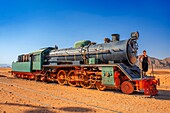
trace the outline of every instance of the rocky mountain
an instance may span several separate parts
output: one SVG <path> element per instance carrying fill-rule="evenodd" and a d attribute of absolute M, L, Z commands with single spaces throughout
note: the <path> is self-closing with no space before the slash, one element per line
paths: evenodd
<path fill-rule="evenodd" d="M 151 60 L 153 64 L 154 69 L 155 68 L 170 68 L 170 57 L 166 58 L 162 60 L 155 58 L 151 57 Z"/>
<path fill-rule="evenodd" d="M 152 68 L 153 65 L 154 70 L 155 69 L 170 69 L 170 57 L 164 59 L 160 59 L 152 57 L 149 57 L 151 61 L 152 65 L 150 65 L 149 68 Z M 140 58 L 140 55 L 139 56 Z"/>

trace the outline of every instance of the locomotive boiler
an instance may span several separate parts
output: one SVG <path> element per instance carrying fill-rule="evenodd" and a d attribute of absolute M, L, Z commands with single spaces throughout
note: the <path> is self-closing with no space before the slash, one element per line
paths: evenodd
<path fill-rule="evenodd" d="M 75 43 L 75 44 L 74 48 L 59 49 L 52 50 L 50 53 L 50 58 L 49 62 L 53 65 L 56 65 L 62 63 L 74 63 L 77 61 L 78 61 L 77 63 L 86 64 L 90 58 L 94 58 L 97 60 L 98 64 L 118 63 L 125 63 L 132 66 L 135 65 L 135 64 L 137 60 L 137 54 L 138 46 L 137 42 L 138 36 L 138 32 L 135 33 L 137 34 L 133 33 L 130 39 L 126 40 L 119 40 L 119 35 L 117 34 L 112 34 L 112 40 L 105 38 L 105 43 L 101 44 L 95 44 L 87 40 L 80 42 Z"/>
<path fill-rule="evenodd" d="M 88 40 L 80 41 L 76 42 L 73 47 L 69 48 L 59 49 L 56 45 L 54 48 L 52 47 L 43 48 L 37 51 L 26 54 L 19 55 L 17 61 L 12 63 L 12 74 L 18 78 L 31 79 L 38 81 L 42 81 L 46 82 L 51 81 L 55 81 L 61 85 L 80 86 L 87 89 L 92 88 L 96 88 L 102 91 L 108 88 L 111 89 L 117 89 L 121 91 L 126 94 L 130 94 L 135 91 L 139 91 L 143 90 L 145 95 L 156 95 L 158 91 L 156 87 L 159 85 L 159 80 L 156 80 L 154 76 L 144 76 L 141 69 L 136 65 L 137 57 L 138 45 L 137 41 L 139 37 L 139 32 L 132 32 L 130 38 L 126 40 L 120 40 L 119 34 L 112 34 L 112 39 L 106 38 L 104 39 L 104 43 L 100 44 L 97 44 Z"/>

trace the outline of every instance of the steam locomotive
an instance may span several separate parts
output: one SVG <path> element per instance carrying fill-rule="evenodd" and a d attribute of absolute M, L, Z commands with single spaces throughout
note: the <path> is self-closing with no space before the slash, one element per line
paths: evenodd
<path fill-rule="evenodd" d="M 139 37 L 139 32 L 132 32 L 130 38 L 126 40 L 120 40 L 119 34 L 112 34 L 112 40 L 108 38 L 104 38 L 104 43 L 100 44 L 97 44 L 88 40 L 81 41 L 75 42 L 74 47 L 68 48 L 60 49 L 59 50 L 57 46 L 53 47 L 41 48 L 43 49 L 26 54 L 19 55 L 17 61 L 12 63 L 12 74 L 17 77 L 20 78 L 30 79 L 38 81 L 57 81 L 60 85 L 81 86 L 88 89 L 91 88 L 96 88 L 101 91 L 108 88 L 121 90 L 124 94 L 130 94 L 136 91 L 144 90 L 144 94 L 149 95 L 156 95 L 158 92 L 157 88 L 156 88 L 159 83 L 153 76 L 144 76 L 140 68 L 136 65 L 137 59 L 138 44 L 137 41 Z"/>

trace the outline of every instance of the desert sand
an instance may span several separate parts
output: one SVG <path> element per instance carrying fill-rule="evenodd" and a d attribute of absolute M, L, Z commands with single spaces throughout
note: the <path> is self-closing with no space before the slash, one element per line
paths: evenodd
<path fill-rule="evenodd" d="M 24 79 L 17 79 L 13 77 L 8 71 L 12 70 L 9 68 L 0 68 L 0 113 L 81 113 L 85 112 L 94 113 L 94 112 L 101 113 L 112 113 L 110 112 L 117 113 L 170 113 L 170 70 L 164 69 L 154 70 L 154 75 L 160 79 L 161 86 L 158 87 L 159 92 L 158 95 L 151 98 L 143 94 L 143 92 L 136 92 L 130 95 L 124 94 L 122 92 L 114 90 L 99 91 L 95 89 L 85 89 L 78 87 L 65 86 L 61 86 L 55 83 L 47 83 L 32 81 Z M 151 70 L 149 70 L 148 75 L 150 75 Z"/>

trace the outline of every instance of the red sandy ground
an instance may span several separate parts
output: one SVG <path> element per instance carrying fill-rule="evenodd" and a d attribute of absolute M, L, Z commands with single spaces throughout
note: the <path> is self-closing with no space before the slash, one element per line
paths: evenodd
<path fill-rule="evenodd" d="M 45 83 L 26 80 L 13 78 L 14 77 L 7 72 L 11 70 L 10 68 L 0 68 L 0 113 L 70 113 L 81 113 L 86 112 L 95 113 L 93 112 L 102 113 L 107 113 L 111 112 L 116 113 L 170 113 L 170 70 L 156 70 L 154 71 L 156 78 L 160 78 L 161 86 L 158 87 L 159 93 L 157 96 L 150 98 L 144 95 L 140 92 L 135 92 L 134 94 L 128 95 L 124 94 L 119 91 L 113 90 L 99 91 L 95 89 L 85 89 L 77 87 L 63 86 L 53 83 Z M 147 73 L 149 74 L 151 70 Z"/>

